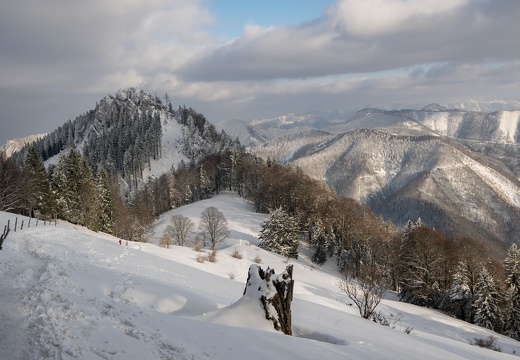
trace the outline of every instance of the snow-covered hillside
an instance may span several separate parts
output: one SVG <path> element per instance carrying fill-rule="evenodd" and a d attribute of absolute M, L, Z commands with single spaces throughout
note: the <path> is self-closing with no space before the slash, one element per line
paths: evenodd
<path fill-rule="evenodd" d="M 21 150 L 25 146 L 35 141 L 40 138 L 42 138 L 48 134 L 37 134 L 35 135 L 31 135 L 26 137 L 15 139 L 10 139 L 4 144 L 0 148 L 0 153 L 3 151 L 8 159 L 12 154 Z"/>
<path fill-rule="evenodd" d="M 232 139 L 238 138 L 241 144 L 245 146 L 254 146 L 261 145 L 268 141 L 267 137 L 265 136 L 259 128 L 256 128 L 249 124 L 241 120 L 235 119 L 230 119 L 216 124 L 217 129 L 224 130 Z"/>
<path fill-rule="evenodd" d="M 9 234 L 0 253 L 0 359 L 7 359 L 269 359 L 505 359 L 520 354 L 520 343 L 492 332 L 446 316 L 438 312 L 395 301 L 390 293 L 380 306 L 382 313 L 395 322 L 394 330 L 360 318 L 348 299 L 336 286 L 338 278 L 331 265 L 322 269 L 314 267 L 307 258 L 305 246 L 300 246 L 300 260 L 290 262 L 294 265 L 293 337 L 271 330 L 261 316 L 252 311 L 263 311 L 241 301 L 248 269 L 258 255 L 264 267 L 271 266 L 278 274 L 286 268 L 286 259 L 257 248 L 257 235 L 265 215 L 254 213 L 250 204 L 232 193 L 224 193 L 213 198 L 179 208 L 164 215 L 150 231 L 150 243 L 119 243 L 117 238 L 62 222 L 52 225 L 25 228 Z M 215 206 L 227 217 L 232 237 L 220 246 L 217 263 L 195 261 L 198 253 L 187 247 L 160 248 L 156 243 L 172 214 L 182 214 L 197 222 L 201 212 L 208 206 Z M 497 336 L 501 353 L 472 346 L 467 341 L 490 336 Z M 15 215 L 0 212 L 0 225 L 14 222 Z M 244 257 L 238 260 L 230 256 L 237 249 Z M 403 331 L 412 328 L 410 335 Z"/>

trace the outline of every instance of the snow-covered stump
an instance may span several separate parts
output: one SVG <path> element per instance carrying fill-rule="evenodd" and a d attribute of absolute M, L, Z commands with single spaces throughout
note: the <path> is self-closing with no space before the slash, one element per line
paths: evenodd
<path fill-rule="evenodd" d="M 292 279 L 293 269 L 293 265 L 288 265 L 283 273 L 276 275 L 273 269 L 268 268 L 265 272 L 258 264 L 252 264 L 249 269 L 247 282 L 243 294 L 253 298 L 258 298 L 265 312 L 266 319 L 272 322 L 275 329 L 288 335 L 292 335 L 291 320 L 291 304 L 293 297 L 294 280 Z"/>

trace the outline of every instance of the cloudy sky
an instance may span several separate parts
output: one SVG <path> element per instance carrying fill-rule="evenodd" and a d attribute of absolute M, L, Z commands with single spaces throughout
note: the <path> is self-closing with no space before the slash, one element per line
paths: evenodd
<path fill-rule="evenodd" d="M 447 103 L 468 99 L 489 100 L 520 100 L 520 1 L 514 0 L 220 0 L 97 0 L 81 1 L 59 0 L 0 0 L 0 144 L 11 138 L 50 131 L 90 109 L 107 93 L 114 93 L 121 88 L 136 86 L 162 97 L 167 91 L 174 106 L 185 104 L 201 112 L 213 123 L 230 118 L 247 120 L 297 112 L 332 109 L 338 110 L 395 104 L 421 106 L 432 102 Z"/>

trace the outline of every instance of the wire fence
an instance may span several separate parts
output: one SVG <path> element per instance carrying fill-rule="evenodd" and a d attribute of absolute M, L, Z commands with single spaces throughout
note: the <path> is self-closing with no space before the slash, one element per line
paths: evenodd
<path fill-rule="evenodd" d="M 0 235 L 0 249 L 1 251 L 4 242 L 9 233 L 10 233 L 11 229 L 15 232 L 23 230 L 24 228 L 28 228 L 40 225 L 51 225 L 53 222 L 56 227 L 57 222 L 56 218 L 52 220 L 41 220 L 37 218 L 28 218 L 26 223 L 26 219 L 21 219 L 21 222 L 18 221 L 18 217 L 16 217 L 14 223 L 14 228 L 11 227 L 11 221 L 12 220 L 8 219 L 7 223 L 4 227 L 2 235 Z"/>

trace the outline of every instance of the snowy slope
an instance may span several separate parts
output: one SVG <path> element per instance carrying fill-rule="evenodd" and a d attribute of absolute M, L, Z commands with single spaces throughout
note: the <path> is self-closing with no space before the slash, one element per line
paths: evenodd
<path fill-rule="evenodd" d="M 17 152 L 21 150 L 25 146 L 35 141 L 39 138 L 44 138 L 47 134 L 37 134 L 35 135 L 31 135 L 26 137 L 15 139 L 8 139 L 6 143 L 0 146 L 0 153 L 3 151 L 8 159 L 12 154 Z"/>
<path fill-rule="evenodd" d="M 268 141 L 266 137 L 259 128 L 254 127 L 241 120 L 235 119 L 228 119 L 230 120 L 222 121 L 215 125 L 218 130 L 223 130 L 233 139 L 238 138 L 241 144 L 245 146 L 255 146 L 260 145 Z"/>
<path fill-rule="evenodd" d="M 344 294 L 338 291 L 333 266 L 315 269 L 305 255 L 307 249 L 302 245 L 300 260 L 290 262 L 294 265 L 293 338 L 271 330 L 255 311 L 262 311 L 259 307 L 241 298 L 249 266 L 257 255 L 261 257 L 264 267 L 271 266 L 278 273 L 286 269 L 285 259 L 256 247 L 258 230 L 265 215 L 254 213 L 250 204 L 232 193 L 225 193 L 210 199 L 177 209 L 163 216 L 157 223 L 148 243 L 118 243 L 118 239 L 63 222 L 54 225 L 25 228 L 9 235 L 0 254 L 0 359 L 9 359 L 319 359 L 514 359 L 513 352 L 520 353 L 520 343 L 478 327 L 451 318 L 437 312 L 387 299 L 379 307 L 386 316 L 401 316 L 394 329 L 361 319 Z M 217 263 L 200 263 L 195 260 L 198 253 L 190 248 L 174 247 L 165 250 L 155 244 L 171 214 L 182 214 L 195 220 L 207 206 L 217 206 L 227 218 L 233 236 L 220 247 Z M 468 340 L 489 335 L 497 336 L 502 354 L 468 345 Z M 14 215 L 0 212 L 0 224 L 14 223 Z M 243 259 L 235 259 L 229 255 L 236 249 L 243 253 Z M 414 327 L 410 335 L 403 332 L 407 327 Z"/>
<path fill-rule="evenodd" d="M 170 117 L 164 117 L 165 113 L 161 113 L 162 136 L 161 143 L 161 157 L 158 159 L 151 159 L 150 168 L 145 168 L 143 175 L 143 179 L 153 178 L 158 177 L 171 170 L 172 167 L 177 167 L 181 160 L 187 162 L 190 160 L 185 156 L 183 155 L 179 147 L 182 140 L 182 132 L 183 126 L 174 119 Z"/>

